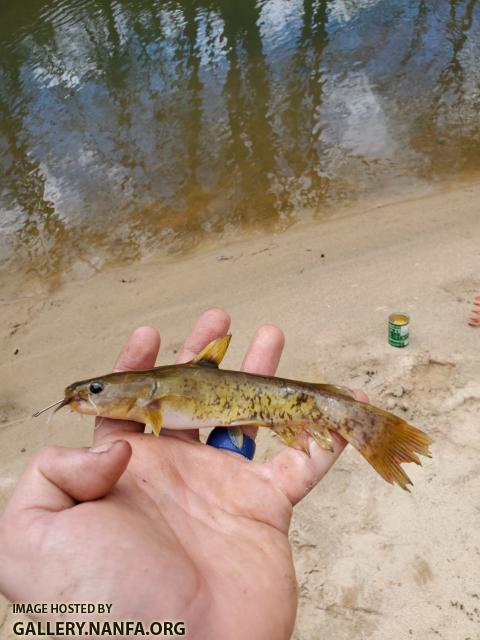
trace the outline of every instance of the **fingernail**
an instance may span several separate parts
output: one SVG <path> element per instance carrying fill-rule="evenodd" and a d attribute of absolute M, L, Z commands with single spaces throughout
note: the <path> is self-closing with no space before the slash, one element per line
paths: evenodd
<path fill-rule="evenodd" d="M 95 447 L 89 448 L 89 451 L 95 453 L 104 453 L 110 450 L 115 443 L 113 442 L 106 442 L 105 444 L 99 445 Z"/>

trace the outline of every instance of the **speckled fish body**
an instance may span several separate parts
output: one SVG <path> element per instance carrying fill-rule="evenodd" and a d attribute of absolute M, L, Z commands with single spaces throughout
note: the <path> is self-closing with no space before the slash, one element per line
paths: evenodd
<path fill-rule="evenodd" d="M 336 431 L 352 444 L 388 482 L 396 482 L 405 489 L 411 482 L 399 464 L 406 462 L 421 464 L 417 454 L 428 455 L 429 437 L 400 418 L 369 404 L 357 401 L 349 390 L 338 387 L 219 369 L 218 365 L 228 345 L 229 336 L 211 344 L 190 363 L 160 367 L 147 371 L 119 372 L 75 383 L 66 388 L 63 404 L 79 412 L 114 418 L 134 420 L 148 424 L 157 436 L 163 427 L 171 429 L 185 429 L 222 426 L 236 428 L 248 425 L 271 428 L 290 446 L 309 452 L 308 439 L 312 438 L 323 448 L 332 450 L 331 431 Z"/>
<path fill-rule="evenodd" d="M 83 406 L 84 399 L 71 399 L 70 408 L 82 409 L 82 413 L 97 414 L 99 409 L 103 416 L 116 418 L 120 417 L 151 423 L 152 413 L 157 416 L 155 423 L 161 421 L 160 427 L 179 429 L 255 424 L 272 427 L 308 422 L 321 424 L 322 420 L 336 425 L 345 422 L 350 404 L 343 396 L 329 394 L 313 384 L 279 378 L 226 370 L 192 364 L 157 367 L 149 371 L 121 372 L 98 377 L 93 380 L 105 384 L 101 398 L 90 395 L 89 406 Z M 92 381 L 86 380 L 74 385 L 87 385 Z"/>

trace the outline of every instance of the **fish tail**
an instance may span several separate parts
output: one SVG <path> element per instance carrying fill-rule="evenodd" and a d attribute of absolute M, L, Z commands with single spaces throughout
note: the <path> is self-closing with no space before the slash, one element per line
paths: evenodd
<path fill-rule="evenodd" d="M 421 465 L 418 454 L 431 458 L 429 446 L 433 440 L 426 434 L 395 415 L 362 402 L 355 402 L 354 418 L 350 417 L 340 426 L 334 427 L 345 439 L 353 445 L 372 466 L 388 483 L 396 483 L 403 489 L 408 491 L 408 485 L 412 485 L 411 480 L 400 465 L 411 462 Z"/>

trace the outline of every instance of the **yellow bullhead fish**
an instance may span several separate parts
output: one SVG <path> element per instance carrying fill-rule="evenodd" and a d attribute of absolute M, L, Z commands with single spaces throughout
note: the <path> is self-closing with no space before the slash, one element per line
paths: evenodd
<path fill-rule="evenodd" d="M 270 428 L 288 445 L 309 453 L 308 440 L 310 436 L 322 448 L 333 451 L 333 444 L 330 431 L 335 431 L 351 443 L 388 483 L 395 482 L 405 490 L 412 483 L 400 465 L 409 462 L 421 463 L 418 454 L 430 457 L 429 446 L 431 439 L 423 432 L 394 415 L 367 403 L 356 400 L 348 389 L 326 384 L 317 384 L 242 372 L 218 369 L 232 337 L 227 335 L 212 342 L 189 363 L 169 366 L 162 366 L 146 371 L 118 372 L 70 384 L 65 390 L 65 399 L 52 405 L 67 406 L 81 413 L 117 419 L 133 420 L 149 425 L 155 435 L 159 435 L 162 428 L 185 429 L 222 426 L 237 429 L 237 437 L 243 437 L 239 428 L 249 425 Z"/>

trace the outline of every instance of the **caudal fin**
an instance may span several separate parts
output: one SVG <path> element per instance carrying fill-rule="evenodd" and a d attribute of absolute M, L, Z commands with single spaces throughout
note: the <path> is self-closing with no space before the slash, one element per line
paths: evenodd
<path fill-rule="evenodd" d="M 421 462 L 417 454 L 430 457 L 429 445 L 433 442 L 428 435 L 394 415 L 365 403 L 358 402 L 356 407 L 357 411 L 354 419 L 349 421 L 345 427 L 338 429 L 339 433 L 353 445 L 388 483 L 396 483 L 403 489 L 408 491 L 408 486 L 413 484 L 400 465 L 411 461 L 421 466 Z"/>

